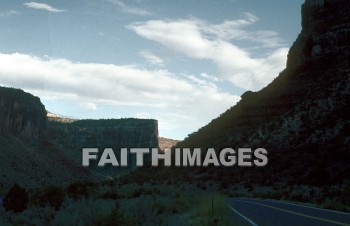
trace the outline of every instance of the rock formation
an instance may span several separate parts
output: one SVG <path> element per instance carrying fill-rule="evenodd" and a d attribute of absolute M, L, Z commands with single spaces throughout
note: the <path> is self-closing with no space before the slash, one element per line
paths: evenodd
<path fill-rule="evenodd" d="M 47 125 L 46 111 L 44 106 L 40 101 L 40 99 L 28 93 L 21 91 L 23 90 L 0 87 L 0 132 L 5 133 L 9 133 L 17 136 L 31 138 L 37 138 L 43 134 L 46 129 Z"/>

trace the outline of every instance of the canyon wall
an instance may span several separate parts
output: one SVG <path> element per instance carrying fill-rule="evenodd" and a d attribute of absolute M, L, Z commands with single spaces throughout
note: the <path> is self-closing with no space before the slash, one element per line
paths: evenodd
<path fill-rule="evenodd" d="M 235 169 L 231 171 L 235 179 L 253 181 L 257 183 L 269 183 L 279 181 L 285 181 L 291 183 L 326 184 L 340 182 L 345 179 L 349 179 L 350 169 L 348 162 L 350 158 L 350 126 L 350 24 L 350 2 L 345 0 L 329 1 L 318 1 L 306 0 L 302 7 L 302 31 L 289 51 L 286 69 L 266 87 L 257 92 L 248 91 L 242 95 L 240 102 L 211 122 L 186 138 L 177 146 L 188 147 L 215 147 L 218 151 L 226 147 L 240 148 L 238 147 L 265 148 L 269 151 L 269 165 L 261 169 Z M 226 177 L 229 171 L 224 169 Z"/>

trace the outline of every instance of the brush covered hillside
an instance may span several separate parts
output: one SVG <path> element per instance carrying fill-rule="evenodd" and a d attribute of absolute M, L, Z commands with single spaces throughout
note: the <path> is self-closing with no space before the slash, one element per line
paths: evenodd
<path fill-rule="evenodd" d="M 101 152 L 106 147 L 113 147 L 118 157 L 118 152 L 121 147 L 158 147 L 158 126 L 156 120 L 129 119 L 111 120 L 62 120 L 49 114 L 50 118 L 47 118 L 47 112 L 39 98 L 18 89 L 0 87 L 0 185 L 2 189 L 6 189 L 19 182 L 24 187 L 29 188 L 53 184 L 66 184 L 73 181 L 82 180 L 96 180 L 120 175 L 120 170 L 112 169 L 86 168 L 82 167 L 81 153 L 83 147 L 93 147 L 100 148 Z M 126 172 L 131 169 L 122 169 Z"/>
<path fill-rule="evenodd" d="M 226 147 L 241 148 L 239 147 L 262 148 L 268 150 L 269 163 L 266 167 L 250 169 L 216 169 L 209 172 L 219 175 L 223 175 L 231 180 L 246 181 L 251 184 L 259 183 L 269 185 L 276 182 L 283 182 L 291 184 L 307 184 L 316 186 L 341 183 L 350 179 L 350 79 L 350 2 L 346 0 L 320 1 L 306 0 L 302 7 L 302 30 L 299 36 L 289 51 L 286 69 L 268 86 L 257 92 L 248 91 L 243 94 L 239 103 L 205 126 L 190 135 L 183 141 L 178 144 L 179 147 L 200 147 L 205 148 L 212 147 L 219 151 Z"/>

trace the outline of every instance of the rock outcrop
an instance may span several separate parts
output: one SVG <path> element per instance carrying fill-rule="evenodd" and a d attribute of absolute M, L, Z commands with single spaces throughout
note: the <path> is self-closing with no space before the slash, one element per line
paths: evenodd
<path fill-rule="evenodd" d="M 226 147 L 249 147 L 253 148 L 264 147 L 269 151 L 269 163 L 267 167 L 255 170 L 237 169 L 233 170 L 233 175 L 238 181 L 242 177 L 256 182 L 266 183 L 284 180 L 291 183 L 326 184 L 335 183 L 349 178 L 350 172 L 349 160 L 350 154 L 350 119 L 350 2 L 345 0 L 307 0 L 302 7 L 302 31 L 289 52 L 286 69 L 270 84 L 259 92 L 246 92 L 239 103 L 224 113 L 218 118 L 191 135 L 178 145 L 184 147 L 213 147 L 219 150 Z"/>
<path fill-rule="evenodd" d="M 56 121 L 49 121 L 49 137 L 58 144 L 69 150 L 73 149 L 77 152 L 81 154 L 82 148 L 87 147 L 105 148 L 105 147 L 118 149 L 123 148 L 154 148 L 158 147 L 158 124 L 157 120 L 145 119 L 108 119 L 106 120 L 103 119 L 99 120 L 79 120 L 69 123 L 63 123 Z M 78 161 L 81 161 L 80 156 Z"/>
<path fill-rule="evenodd" d="M 28 93 L 23 92 L 22 90 L 2 87 L 0 87 L 0 132 L 5 133 L 9 133 L 16 136 L 22 137 L 33 138 L 37 138 L 42 135 L 45 131 L 47 126 L 47 120 L 45 107 L 44 107 L 39 98 L 32 95 Z"/>
<path fill-rule="evenodd" d="M 81 164 L 82 160 L 82 148 L 98 148 L 101 154 L 104 148 L 112 148 L 117 158 L 120 159 L 120 148 L 158 148 L 158 121 L 149 119 L 124 119 L 78 120 L 71 122 L 65 123 L 60 120 L 49 119 L 48 133 L 49 137 L 69 155 L 73 159 L 78 163 Z M 91 164 L 89 168 L 92 172 L 101 175 L 113 177 L 129 172 L 136 168 L 136 162 L 134 156 L 130 156 L 129 163 L 129 167 L 115 168 L 117 167 L 96 167 L 97 161 Z"/>
<path fill-rule="evenodd" d="M 345 0 L 306 0 L 302 7 L 302 31 L 294 44 L 290 50 L 287 63 L 287 69 L 294 69 L 300 66 L 308 63 L 308 61 L 313 61 L 327 54 L 336 53 L 348 54 L 350 38 L 350 29 L 349 25 L 350 15 L 350 9 L 349 2 Z"/>

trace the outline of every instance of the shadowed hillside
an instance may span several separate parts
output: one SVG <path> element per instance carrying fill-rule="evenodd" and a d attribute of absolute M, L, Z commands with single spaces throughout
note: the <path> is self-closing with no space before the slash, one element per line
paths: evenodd
<path fill-rule="evenodd" d="M 350 179 L 350 167 L 348 163 L 350 158 L 350 118 L 349 114 L 350 90 L 350 3 L 344 0 L 332 1 L 315 1 L 307 0 L 302 8 L 302 31 L 290 50 L 288 55 L 287 68 L 270 84 L 259 92 L 248 91 L 243 94 L 240 102 L 207 125 L 190 135 L 177 145 L 181 147 L 215 147 L 218 151 L 225 147 L 249 147 L 254 148 L 263 147 L 269 151 L 269 165 L 262 169 L 222 169 L 226 172 L 231 172 L 231 178 L 258 183 L 270 184 L 273 182 L 282 181 L 294 184 L 298 183 L 319 185 L 339 183 L 346 179 Z"/>

